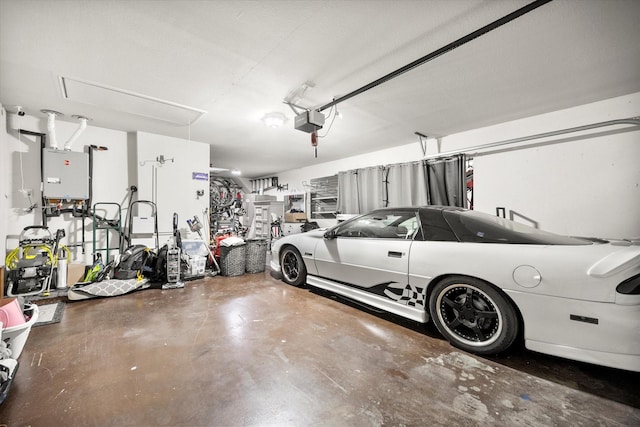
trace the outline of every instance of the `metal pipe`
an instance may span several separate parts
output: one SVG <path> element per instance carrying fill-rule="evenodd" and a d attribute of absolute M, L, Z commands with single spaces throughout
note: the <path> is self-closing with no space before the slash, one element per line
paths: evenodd
<path fill-rule="evenodd" d="M 83 131 L 86 129 L 88 120 L 90 120 L 86 117 L 77 115 L 72 116 L 79 120 L 79 126 L 69 139 L 64 146 L 64 150 L 70 151 L 72 145 Z"/>
<path fill-rule="evenodd" d="M 47 125 L 47 130 L 49 134 L 50 140 L 50 148 L 54 149 L 58 149 L 58 145 L 57 140 L 55 129 L 55 120 L 57 113 L 53 111 L 48 111 L 42 110 L 47 114 L 48 118 Z"/>
<path fill-rule="evenodd" d="M 423 159 L 435 158 L 468 153 L 475 150 L 481 150 L 508 145 L 531 140 L 556 136 L 564 134 L 583 131 L 603 127 L 628 124 L 626 125 L 640 126 L 640 117 L 632 117 L 630 118 L 618 119 L 586 125 L 538 134 L 517 138 L 501 141 L 479 145 L 457 150 L 453 150 L 424 157 Z"/>
<path fill-rule="evenodd" d="M 334 100 L 316 109 L 320 112 L 388 81 L 448 52 L 453 50 L 515 19 L 551 1 L 552 0 L 537 0 L 475 31 L 452 42 L 443 47 L 424 56 L 372 82 L 364 86 Z"/>

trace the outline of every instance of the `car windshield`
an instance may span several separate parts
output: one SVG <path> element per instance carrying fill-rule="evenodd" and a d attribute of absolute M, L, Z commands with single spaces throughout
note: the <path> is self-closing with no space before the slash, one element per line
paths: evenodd
<path fill-rule="evenodd" d="M 558 245 L 587 245 L 592 243 L 588 240 L 560 235 L 540 230 L 530 226 L 495 216 L 475 211 L 444 211 L 443 215 L 460 241 L 467 242 L 490 243 L 525 244 Z"/>
<path fill-rule="evenodd" d="M 336 231 L 336 236 L 342 237 L 392 238 L 412 239 L 419 227 L 418 222 L 414 211 L 392 211 L 390 212 L 375 212 L 361 216 L 343 224 Z"/>

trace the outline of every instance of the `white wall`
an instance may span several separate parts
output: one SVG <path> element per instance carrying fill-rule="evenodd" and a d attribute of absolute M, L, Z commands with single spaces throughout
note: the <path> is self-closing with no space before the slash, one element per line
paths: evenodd
<path fill-rule="evenodd" d="M 208 172 L 209 160 L 209 145 L 195 142 L 142 133 L 134 134 L 97 127 L 89 125 L 72 147 L 72 151 L 87 151 L 86 145 L 106 146 L 108 151 L 94 151 L 93 178 L 93 203 L 117 203 L 121 205 L 123 225 L 128 215 L 127 209 L 130 185 L 136 185 L 140 191 L 136 198 L 143 199 L 151 196 L 151 165 L 140 166 L 137 159 L 154 159 L 161 154 L 168 158 L 174 157 L 176 161 L 159 168 L 160 193 L 159 216 L 159 230 L 165 234 L 160 239 L 160 245 L 165 243 L 172 230 L 172 216 L 174 211 L 179 214 L 181 228 L 187 228 L 186 219 L 196 214 L 203 221 L 203 212 L 209 205 L 209 181 L 196 181 L 192 179 L 191 171 Z M 22 118 L 2 110 L 6 118 L 0 131 L 0 176 L 2 181 L 0 187 L 0 228 L 1 254 L 0 265 L 4 264 L 6 252 L 18 246 L 18 236 L 25 226 L 42 225 L 42 219 L 39 208 L 28 213 L 29 200 L 20 190 L 24 188 L 32 191 L 32 203 L 41 204 L 40 179 L 40 142 L 38 138 L 26 135 L 18 135 L 17 128 L 47 134 L 47 119 L 43 116 L 38 117 L 27 115 Z M 65 229 L 66 236 L 62 242 L 71 248 L 72 262 L 90 263 L 92 259 L 93 223 L 90 218 L 83 221 L 68 214 L 64 214 L 59 217 L 47 218 L 47 225 L 53 234 L 59 228 Z M 56 120 L 56 132 L 60 148 L 78 127 L 77 123 Z M 107 209 L 98 213 L 111 219 L 117 214 L 117 207 L 101 205 Z M 106 231 L 97 231 L 98 248 L 105 248 Z M 196 188 L 206 192 L 199 200 L 196 196 Z M 110 246 L 117 246 L 114 235 L 110 235 Z M 85 233 L 84 255 L 82 249 L 82 229 Z"/>
<path fill-rule="evenodd" d="M 4 171 L 5 175 L 8 168 L 7 155 L 8 153 L 6 149 L 7 145 L 6 122 L 6 112 L 0 103 L 0 123 L 3 123 L 0 127 L 0 171 Z M 7 192 L 6 188 L 8 180 L 3 175 L 0 184 L 0 236 L 3 242 L 7 232 L 7 216 L 2 214 L 6 211 L 8 202 L 7 197 Z M 6 251 L 4 243 L 0 247 L 0 267 L 5 265 Z M 4 292 L 1 289 L 0 292 Z"/>
<path fill-rule="evenodd" d="M 3 125 L 1 133 L 4 140 L 1 152 L 6 158 L 6 167 L 2 167 L 3 196 L 5 204 L 0 212 L 7 225 L 2 237 L 2 250 L 12 249 L 18 246 L 18 236 L 24 227 L 32 225 L 42 225 L 42 217 L 39 209 L 27 211 L 31 203 L 41 205 L 40 176 L 40 139 L 34 136 L 18 134 L 17 128 L 40 133 L 47 133 L 47 120 L 45 116 L 37 117 L 27 115 L 21 118 L 12 113 L 7 113 L 6 130 Z M 126 163 L 126 133 L 92 126 L 88 126 L 71 148 L 72 151 L 87 152 L 86 145 L 96 145 L 109 147 L 107 151 L 94 152 L 94 165 L 93 202 L 122 202 L 127 193 L 128 183 L 127 170 L 121 166 Z M 59 217 L 47 218 L 47 225 L 52 233 L 61 228 L 65 230 L 66 236 L 62 242 L 70 247 L 73 262 L 85 262 L 91 258 L 92 246 L 92 224 L 90 220 L 83 221 L 68 214 L 63 214 Z M 78 123 L 66 122 L 58 120 L 55 125 L 58 144 L 61 148 L 78 127 Z M 85 254 L 82 250 L 82 232 L 83 228 L 85 233 Z M 20 189 L 30 190 L 32 195 L 30 200 Z M 46 138 L 48 148 L 50 138 Z"/>
<path fill-rule="evenodd" d="M 137 148 L 138 194 L 139 200 L 148 200 L 156 203 L 158 210 L 158 225 L 161 237 L 160 246 L 172 235 L 173 213 L 178 213 L 179 228 L 183 234 L 188 233 L 188 227 L 186 220 L 196 215 L 203 222 L 209 206 L 209 152 L 210 148 L 208 144 L 141 132 L 137 132 L 136 137 Z M 207 174 L 207 181 L 193 179 L 193 173 Z M 155 169 L 157 176 L 157 191 L 153 187 L 153 175 Z M 161 155 L 165 156 L 165 164 L 161 165 L 155 161 Z M 204 196 L 197 196 L 198 189 L 204 191 Z"/>
<path fill-rule="evenodd" d="M 475 182 L 475 210 L 495 214 L 495 207 L 501 207 L 537 222 L 540 228 L 565 234 L 612 237 L 640 237 L 640 132 L 636 126 L 631 132 L 614 132 L 629 126 L 619 126 L 531 142 L 529 143 L 551 143 L 530 148 L 478 156 L 474 158 Z M 441 142 L 441 152 L 453 150 L 615 119 L 640 116 L 640 92 L 595 103 L 444 137 Z M 303 184 L 313 178 L 332 175 L 345 170 L 419 160 L 423 157 L 421 147 L 416 143 L 340 160 L 288 171 L 277 174 L 280 184 L 290 184 L 287 192 L 269 191 L 280 198 L 287 194 L 294 194 L 306 191 Z M 436 140 L 430 139 L 427 145 L 427 156 L 438 153 Z"/>
<path fill-rule="evenodd" d="M 619 238 L 640 237 L 640 128 L 620 125 L 549 138 L 541 141 L 542 145 L 514 151 L 478 156 L 474 159 L 475 197 L 475 209 L 495 214 L 495 207 L 505 207 L 508 215 L 513 212 L 535 221 L 540 228 L 562 234 Z M 522 135 L 534 134 L 599 122 L 640 115 L 640 93 L 517 121 L 483 130 L 494 135 L 493 141 L 510 138 L 518 132 Z M 456 142 L 470 144 L 477 140 L 472 133 L 458 137 Z"/>

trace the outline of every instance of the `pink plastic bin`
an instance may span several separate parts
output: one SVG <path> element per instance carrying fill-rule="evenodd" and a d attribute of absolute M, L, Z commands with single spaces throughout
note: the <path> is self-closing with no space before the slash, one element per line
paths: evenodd
<path fill-rule="evenodd" d="M 0 300 L 0 322 L 6 327 L 11 327 L 24 324 L 25 322 L 25 318 L 22 311 L 19 303 L 16 298 L 9 298 Z"/>
<path fill-rule="evenodd" d="M 39 315 L 39 310 L 37 305 L 33 304 L 25 304 L 24 312 L 26 316 L 31 316 L 29 321 L 22 324 L 2 329 L 2 340 L 6 343 L 8 348 L 12 351 L 12 358 L 17 360 L 20 355 L 26 342 L 32 326 L 36 323 Z"/>

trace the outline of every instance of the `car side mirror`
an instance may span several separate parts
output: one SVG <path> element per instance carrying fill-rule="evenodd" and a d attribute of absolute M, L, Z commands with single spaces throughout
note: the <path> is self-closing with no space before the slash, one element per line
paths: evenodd
<path fill-rule="evenodd" d="M 323 236 L 326 239 L 333 239 L 337 237 L 337 234 L 335 230 L 329 230 L 325 232 Z"/>

